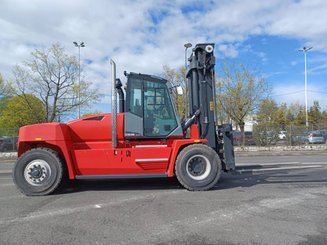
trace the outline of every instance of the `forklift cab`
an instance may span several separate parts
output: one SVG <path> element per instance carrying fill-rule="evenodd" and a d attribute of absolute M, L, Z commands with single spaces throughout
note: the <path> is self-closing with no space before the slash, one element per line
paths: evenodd
<path fill-rule="evenodd" d="M 129 73 L 127 76 L 127 82 L 125 112 L 124 129 L 126 138 L 140 137 L 147 138 L 167 138 L 171 136 L 183 136 L 182 128 L 171 99 L 167 84 L 167 80 L 157 77 L 143 74 Z"/>

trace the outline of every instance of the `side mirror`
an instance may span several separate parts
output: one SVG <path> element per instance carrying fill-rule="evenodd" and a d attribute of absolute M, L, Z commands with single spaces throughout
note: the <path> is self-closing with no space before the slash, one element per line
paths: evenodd
<path fill-rule="evenodd" d="M 183 95 L 183 90 L 181 86 L 177 86 L 176 88 L 178 96 L 179 95 Z"/>

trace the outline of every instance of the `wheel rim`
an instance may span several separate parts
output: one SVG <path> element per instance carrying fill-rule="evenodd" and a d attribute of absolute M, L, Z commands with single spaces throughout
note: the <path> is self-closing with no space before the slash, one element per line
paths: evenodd
<path fill-rule="evenodd" d="M 194 155 L 187 161 L 186 166 L 186 171 L 189 176 L 190 177 L 195 180 L 202 180 L 208 177 L 211 171 L 211 166 L 210 162 L 208 158 L 202 155 Z"/>
<path fill-rule="evenodd" d="M 30 184 L 34 186 L 39 186 L 43 185 L 44 182 L 48 180 L 51 175 L 51 169 L 49 164 L 45 161 L 41 159 L 37 159 L 32 161 L 25 167 L 24 174 L 25 180 Z"/>

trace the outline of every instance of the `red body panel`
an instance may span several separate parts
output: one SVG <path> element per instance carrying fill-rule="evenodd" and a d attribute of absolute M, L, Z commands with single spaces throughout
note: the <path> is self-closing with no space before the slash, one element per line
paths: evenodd
<path fill-rule="evenodd" d="M 110 175 L 121 174 L 125 175 L 132 174 L 166 174 L 169 176 L 174 176 L 174 167 L 177 155 L 184 146 L 191 144 L 205 142 L 205 140 L 199 140 L 193 138 L 195 134 L 191 134 L 193 139 L 178 139 L 146 140 L 124 140 L 124 113 L 117 113 L 117 128 L 118 146 L 116 149 L 112 149 L 111 139 L 112 135 L 111 128 L 111 114 L 102 114 L 76 120 L 66 124 L 56 123 L 50 123 L 26 126 L 20 129 L 18 155 L 20 156 L 26 151 L 32 148 L 39 147 L 45 147 L 53 149 L 59 152 L 65 160 L 69 171 L 69 178 L 73 179 L 78 175 Z"/>
<path fill-rule="evenodd" d="M 38 124 L 25 126 L 20 128 L 19 134 L 18 151 L 18 158 L 27 151 L 33 148 L 39 147 L 43 147 L 50 148 L 59 152 L 66 162 L 69 173 L 69 178 L 74 178 L 76 174 L 69 148 L 70 150 L 72 147 L 72 140 L 71 140 L 69 127 L 65 124 L 57 123 L 46 123 L 42 124 Z"/>
<path fill-rule="evenodd" d="M 111 114 L 99 114 L 101 115 L 92 116 L 72 121 L 66 124 L 70 129 L 71 137 L 73 142 L 80 142 L 107 141 L 107 142 L 112 140 Z M 124 140 L 124 113 L 117 113 L 117 134 L 118 140 Z"/>
<path fill-rule="evenodd" d="M 98 142 L 96 143 L 87 143 L 75 144 L 73 149 L 78 175 L 92 175 L 125 174 L 154 173 L 162 173 L 166 172 L 171 151 L 171 147 L 157 148 L 152 148 L 150 145 L 149 148 L 140 148 L 132 147 L 128 148 L 124 147 L 113 149 L 111 147 L 111 142 Z"/>

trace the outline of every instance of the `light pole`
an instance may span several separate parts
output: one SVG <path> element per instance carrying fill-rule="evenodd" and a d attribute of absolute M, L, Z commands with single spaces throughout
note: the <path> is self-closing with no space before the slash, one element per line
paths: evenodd
<path fill-rule="evenodd" d="M 78 48 L 79 60 L 79 68 L 78 66 L 79 70 L 78 81 L 79 85 L 78 96 L 78 117 L 79 119 L 81 115 L 80 114 L 80 78 L 81 74 L 80 63 L 80 49 L 81 47 L 85 47 L 84 41 L 83 43 L 82 41 L 79 45 L 77 42 L 73 42 L 74 45 L 76 45 L 74 46 Z"/>
<path fill-rule="evenodd" d="M 305 106 L 306 122 L 306 127 L 310 126 L 309 125 L 308 120 L 308 109 L 307 92 L 307 64 L 306 53 L 314 47 L 302 47 L 304 48 L 297 50 L 304 53 L 304 72 L 305 88 Z"/>
<path fill-rule="evenodd" d="M 185 78 L 186 98 L 189 98 L 189 92 L 188 83 L 186 78 L 187 66 L 187 49 L 192 47 L 192 44 L 190 43 L 186 43 L 184 44 L 185 50 Z M 189 115 L 190 113 L 189 104 L 187 99 L 186 101 L 186 114 Z"/>
<path fill-rule="evenodd" d="M 186 43 L 185 45 L 184 43 L 185 51 L 185 67 L 187 70 L 187 49 L 193 46 L 192 45 L 191 43 Z"/>

